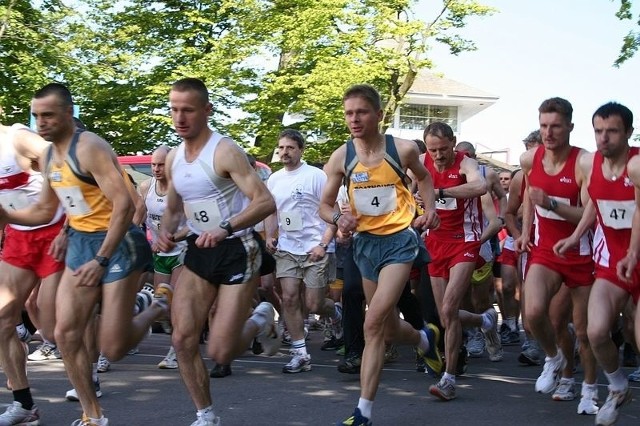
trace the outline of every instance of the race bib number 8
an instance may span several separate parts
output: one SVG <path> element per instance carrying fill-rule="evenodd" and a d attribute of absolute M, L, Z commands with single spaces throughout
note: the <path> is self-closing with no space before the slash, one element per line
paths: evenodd
<path fill-rule="evenodd" d="M 91 213 L 91 211 L 82 193 L 81 189 L 77 186 L 72 186 L 70 187 L 58 187 L 54 189 L 66 213 L 71 216 L 82 216 Z"/>
<path fill-rule="evenodd" d="M 598 200 L 597 203 L 602 219 L 604 225 L 613 229 L 632 229 L 632 220 L 635 209 L 635 201 L 633 200 L 620 201 L 614 200 Z"/>
<path fill-rule="evenodd" d="M 185 202 L 184 204 L 186 217 L 191 223 L 195 229 L 201 232 L 210 231 L 218 228 L 221 221 L 221 214 L 216 201 L 212 200 L 203 200 L 205 201 L 191 202 Z"/>
<path fill-rule="evenodd" d="M 384 187 L 362 188 L 355 188 L 353 192 L 354 196 L 354 204 L 358 213 L 369 216 L 379 216 L 390 213 L 396 209 L 397 205 L 397 199 L 395 186 L 388 186 Z"/>
<path fill-rule="evenodd" d="M 300 214 L 296 212 L 280 212 L 280 224 L 285 231 L 299 231 L 303 229 L 302 222 L 302 218 Z"/>
<path fill-rule="evenodd" d="M 14 190 L 7 193 L 0 193 L 0 205 L 7 211 L 23 209 L 29 205 L 28 197 L 25 193 L 18 190 Z"/>

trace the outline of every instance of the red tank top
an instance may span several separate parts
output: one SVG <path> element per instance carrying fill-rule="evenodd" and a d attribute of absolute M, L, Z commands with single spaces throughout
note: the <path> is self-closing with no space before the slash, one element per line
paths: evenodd
<path fill-rule="evenodd" d="M 588 191 L 596 209 L 597 215 L 596 230 L 594 236 L 594 261 L 604 267 L 616 267 L 618 261 L 625 257 L 631 236 L 632 218 L 636 207 L 635 202 L 634 185 L 629 179 L 626 166 L 621 176 L 615 180 L 607 180 L 602 173 L 603 156 L 597 151 L 594 156 L 593 165 Z M 639 147 L 631 147 L 626 161 L 640 152 Z"/>
<path fill-rule="evenodd" d="M 434 230 L 429 230 L 427 235 L 440 241 L 453 242 L 466 242 L 479 241 L 482 233 L 482 213 L 480 197 L 468 199 L 447 198 L 436 200 L 436 208 L 441 221 L 440 227 Z M 461 185 L 467 182 L 465 176 L 460 173 L 460 165 L 466 154 L 456 152 L 454 163 L 441 172 L 437 171 L 429 154 L 425 156 L 424 165 L 432 176 L 434 188 L 449 188 Z"/>
<path fill-rule="evenodd" d="M 535 153 L 532 168 L 529 174 L 529 186 L 538 187 L 545 191 L 550 198 L 556 200 L 558 204 L 564 204 L 572 206 L 581 206 L 580 191 L 575 172 L 577 159 L 581 149 L 573 146 L 561 171 L 555 175 L 550 175 L 545 172 L 542 161 L 544 156 L 545 150 L 544 146 L 539 146 Z M 552 251 L 553 245 L 561 239 L 566 238 L 572 234 L 576 226 L 555 213 L 539 206 L 535 206 L 535 236 L 534 240 L 535 248 L 547 251 Z M 579 245 L 565 254 L 567 258 L 591 255 L 591 237 L 590 233 L 581 238 Z"/>

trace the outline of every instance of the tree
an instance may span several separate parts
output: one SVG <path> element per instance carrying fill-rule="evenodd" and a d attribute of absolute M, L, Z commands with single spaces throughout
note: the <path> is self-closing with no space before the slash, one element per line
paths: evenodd
<path fill-rule="evenodd" d="M 3 121 L 28 123 L 30 100 L 35 90 L 54 79 L 66 74 L 74 67 L 74 60 L 69 56 L 70 49 L 66 27 L 59 23 L 72 15 L 72 10 L 66 7 L 59 1 L 54 0 L 42 1 L 39 8 L 33 7 L 29 1 L 19 0 L 11 0 L 0 6 L 0 84 L 0 106 L 4 112 L 4 117 L 0 117 Z"/>
<path fill-rule="evenodd" d="M 618 57 L 614 63 L 615 66 L 618 67 L 635 55 L 640 47 L 640 32 L 636 30 L 630 30 L 628 34 L 623 39 L 623 43 Z M 632 7 L 632 0 L 620 0 L 620 7 L 616 15 L 621 20 L 633 20 Z M 640 13 L 636 24 L 640 27 Z"/>

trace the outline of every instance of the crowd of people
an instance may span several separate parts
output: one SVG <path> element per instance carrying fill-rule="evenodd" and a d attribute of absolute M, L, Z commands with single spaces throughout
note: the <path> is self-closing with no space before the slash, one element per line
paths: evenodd
<path fill-rule="evenodd" d="M 558 401 L 578 400 L 577 414 L 595 415 L 595 425 L 615 425 L 621 407 L 632 399 L 628 380 L 640 380 L 640 370 L 627 378 L 620 369 L 620 344 L 633 353 L 640 338 L 640 315 L 636 315 L 640 289 L 640 149 L 631 146 L 633 115 L 627 107 L 612 101 L 595 110 L 592 119 L 597 149 L 593 154 L 570 144 L 573 106 L 563 98 L 547 98 L 538 109 L 539 128 L 524 139 L 526 148 L 517 171 L 497 171 L 478 163 L 473 143 L 457 141 L 453 129 L 443 121 L 428 124 L 421 140 L 407 140 L 380 133 L 383 106 L 378 92 L 366 83 L 346 89 L 342 102 L 350 139 L 334 151 L 324 166 L 304 162 L 305 138 L 299 130 L 284 129 L 277 139 L 277 153 L 283 167 L 264 182 L 255 171 L 255 162 L 234 141 L 210 128 L 208 121 L 213 107 L 203 81 L 188 77 L 174 82 L 169 92 L 170 115 L 181 142 L 175 149 L 159 145 L 151 155 L 152 178 L 137 186 L 120 167 L 110 144 L 74 119 L 72 94 L 63 84 L 49 83 L 33 95 L 31 109 L 38 132 L 18 124 L 0 127 L 0 224 L 4 227 L 0 275 L 0 362 L 15 400 L 0 417 L 0 426 L 40 424 L 41 414 L 33 399 L 25 370 L 26 360 L 62 359 L 72 388 L 65 397 L 81 403 L 83 414 L 75 426 L 105 426 L 98 373 L 136 348 L 154 323 L 161 323 L 173 343 L 158 368 L 178 370 L 197 411 L 193 426 L 221 425 L 212 400 L 209 378 L 231 375 L 231 361 L 249 349 L 271 356 L 288 344 L 291 358 L 281 369 L 286 375 L 311 371 L 312 355 L 306 346 L 310 315 L 325 327 L 323 349 L 342 351 L 344 358 L 337 371 L 360 375 L 360 395 L 352 414 L 337 425 L 371 425 L 383 364 L 394 356 L 396 345 L 410 345 L 416 352 L 416 368 L 434 378 L 428 393 L 445 402 L 457 398 L 456 377 L 465 373 L 469 359 L 487 353 L 491 362 L 503 361 L 503 345 L 522 345 L 519 362 L 543 367 L 533 389 Z M 597 386 L 598 366 L 609 382 L 607 398 L 601 402 Z M 44 344 L 29 356 L 27 343 L 37 328 Z M 202 342 L 216 367 L 209 372 L 199 350 Z M 579 390 L 574 377 L 574 361 L 578 358 L 584 373 Z"/>

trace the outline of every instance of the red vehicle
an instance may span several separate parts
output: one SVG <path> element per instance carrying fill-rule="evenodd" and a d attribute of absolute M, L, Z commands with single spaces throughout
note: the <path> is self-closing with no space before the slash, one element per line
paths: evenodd
<path fill-rule="evenodd" d="M 124 170 L 130 174 L 138 185 L 143 181 L 148 179 L 152 176 L 151 167 L 151 155 L 131 155 L 129 156 L 119 156 L 118 159 Z M 267 180 L 271 173 L 269 166 L 261 162 L 256 162 L 256 170 L 258 174 L 263 181 Z"/>

